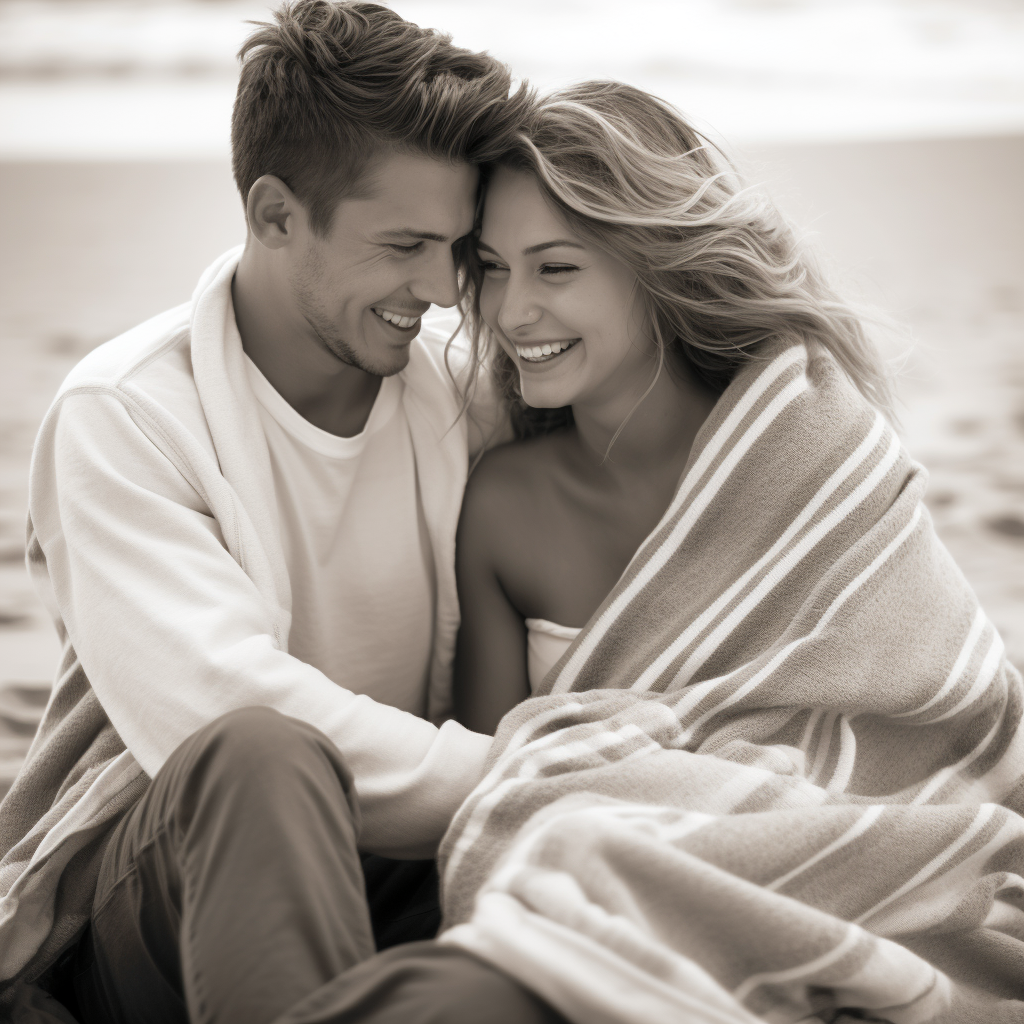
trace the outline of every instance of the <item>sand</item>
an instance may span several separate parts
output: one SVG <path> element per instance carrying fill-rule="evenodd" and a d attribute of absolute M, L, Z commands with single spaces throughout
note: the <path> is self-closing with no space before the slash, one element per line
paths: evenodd
<path fill-rule="evenodd" d="M 928 504 L 941 535 L 1004 636 L 1012 658 L 1024 666 L 1024 198 L 1024 137 L 763 147 L 744 150 L 737 158 L 754 179 L 765 181 L 786 211 L 815 232 L 836 273 L 869 299 L 883 304 L 906 329 L 912 348 L 900 342 L 889 350 L 904 354 L 902 432 L 913 454 L 932 471 Z M 226 163 L 9 163 L 0 163 L 0 186 L 8 197 L 0 289 L 0 669 L 0 682 L 46 683 L 54 671 L 58 648 L 52 625 L 32 590 L 22 565 L 29 456 L 38 424 L 64 374 L 92 347 L 154 313 L 187 299 L 199 273 L 214 256 L 242 238 L 242 217 Z"/>

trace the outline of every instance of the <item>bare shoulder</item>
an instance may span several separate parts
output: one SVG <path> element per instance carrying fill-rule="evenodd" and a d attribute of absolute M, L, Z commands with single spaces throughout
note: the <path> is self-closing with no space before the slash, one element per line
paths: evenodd
<path fill-rule="evenodd" d="M 488 451 L 483 455 L 470 477 L 467 487 L 467 499 L 489 503 L 495 501 L 529 501 L 529 495 L 548 480 L 560 461 L 562 438 L 556 434 L 503 444 Z"/>
<path fill-rule="evenodd" d="M 460 540 L 481 542 L 515 531 L 526 523 L 535 522 L 535 516 L 530 512 L 536 505 L 539 494 L 545 490 L 560 460 L 561 438 L 556 434 L 500 445 L 485 453 L 471 474 L 467 485 L 463 508 Z"/>

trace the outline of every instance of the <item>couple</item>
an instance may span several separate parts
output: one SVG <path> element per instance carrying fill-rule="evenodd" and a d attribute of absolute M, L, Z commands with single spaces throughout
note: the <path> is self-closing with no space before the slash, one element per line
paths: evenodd
<path fill-rule="evenodd" d="M 43 725 L 0 815 L 0 1005 L 15 1022 L 471 1022 L 838 1019 L 845 1006 L 880 1020 L 1019 1020 L 1017 875 L 1020 679 L 920 509 L 923 479 L 885 423 L 888 383 L 855 315 L 827 289 L 770 206 L 721 169 L 679 115 L 647 94 L 615 83 L 586 83 L 543 100 L 510 91 L 507 69 L 371 3 L 297 0 L 247 41 L 232 128 L 233 168 L 246 208 L 248 240 L 208 269 L 191 300 L 94 351 L 68 377 L 39 434 L 32 470 L 28 564 L 57 620 L 65 651 Z M 932 909 L 914 901 L 944 849 L 958 871 Z M 453 321 L 423 319 L 432 304 L 466 311 L 464 332 L 449 343 Z M 447 925 L 440 942 L 435 861 L 440 848 Z M 896 924 L 860 927 L 883 904 L 904 914 Z"/>

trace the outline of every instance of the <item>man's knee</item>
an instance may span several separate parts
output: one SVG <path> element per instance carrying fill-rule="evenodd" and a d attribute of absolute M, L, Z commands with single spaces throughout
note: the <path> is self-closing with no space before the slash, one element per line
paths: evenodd
<path fill-rule="evenodd" d="M 559 1013 L 502 970 L 455 947 L 440 946 L 450 952 L 447 956 L 434 962 L 432 970 L 425 974 L 419 986 L 424 1004 L 433 1007 L 432 1015 L 424 1018 L 424 1024 L 541 1024 L 568 1024 Z"/>
<path fill-rule="evenodd" d="M 244 802 L 248 793 L 261 802 L 272 799 L 279 792 L 286 801 L 297 783 L 327 783 L 348 792 L 352 789 L 351 776 L 334 744 L 312 726 L 265 707 L 248 707 L 226 713 L 196 732 L 178 748 L 161 771 L 166 783 L 183 792 L 185 805 L 194 804 L 213 791 L 228 800 Z"/>
<path fill-rule="evenodd" d="M 301 723 L 285 716 L 272 708 L 255 706 L 238 709 L 225 713 L 198 731 L 193 738 L 203 749 L 215 749 L 235 761 L 250 759 L 255 762 L 261 760 L 265 755 L 303 740 Z"/>
<path fill-rule="evenodd" d="M 568 1024 L 563 1016 L 504 972 L 459 948 L 434 942 L 417 942 L 391 948 L 343 974 L 282 1016 L 275 1024 L 486 1024 Z"/>

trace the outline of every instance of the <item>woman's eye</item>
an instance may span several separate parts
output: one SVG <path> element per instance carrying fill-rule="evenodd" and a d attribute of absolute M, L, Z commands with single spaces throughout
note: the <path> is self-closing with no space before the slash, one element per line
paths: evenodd
<path fill-rule="evenodd" d="M 422 242 L 417 242 L 417 243 L 410 245 L 389 244 L 389 249 L 399 255 L 410 255 L 420 250 L 423 244 Z"/>
<path fill-rule="evenodd" d="M 545 275 L 560 274 L 579 270 L 579 266 L 564 264 L 545 264 L 540 269 L 540 273 Z"/>
<path fill-rule="evenodd" d="M 506 270 L 506 268 L 492 261 L 478 260 L 478 268 L 485 273 L 492 272 L 501 272 Z"/>

